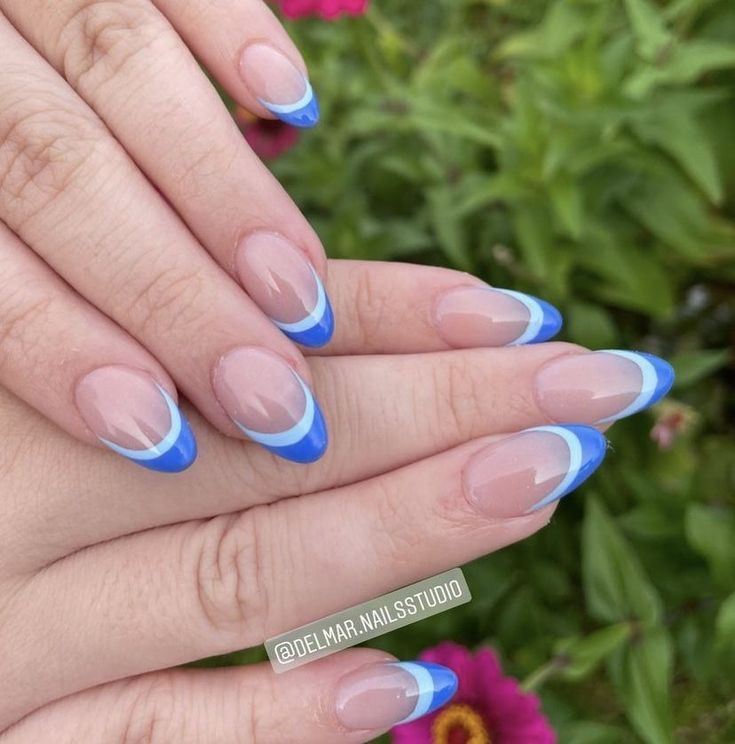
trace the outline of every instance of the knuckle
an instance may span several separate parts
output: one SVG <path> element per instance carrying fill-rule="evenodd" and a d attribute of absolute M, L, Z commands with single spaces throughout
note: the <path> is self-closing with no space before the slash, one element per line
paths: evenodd
<path fill-rule="evenodd" d="M 377 339 L 381 339 L 381 333 L 376 333 L 376 329 L 381 329 L 394 322 L 394 318 L 390 317 L 389 299 L 383 287 L 375 278 L 375 273 L 364 267 L 359 270 L 356 281 L 354 309 L 355 321 L 352 326 L 357 329 L 360 344 L 364 346 L 368 352 L 377 349 Z"/>
<path fill-rule="evenodd" d="M 100 142 L 99 131 L 86 116 L 77 114 L 64 102 L 55 101 L 51 95 L 39 91 L 17 102 L 4 100 L 0 113 L 0 199 L 4 207 L 4 215 L 10 227 L 18 232 L 26 221 L 48 206 L 62 194 L 67 192 L 77 184 L 84 184 L 85 178 L 79 174 L 98 152 Z"/>
<path fill-rule="evenodd" d="M 422 542 L 421 530 L 417 528 L 417 522 L 406 505 L 405 493 L 402 488 L 397 488 L 387 482 L 376 481 L 374 486 L 378 489 L 374 501 L 376 508 L 376 533 L 381 536 L 375 547 L 378 559 L 378 565 L 403 565 L 413 562 Z"/>
<path fill-rule="evenodd" d="M 270 610 L 268 588 L 271 584 L 268 579 L 271 563 L 263 533 L 266 528 L 265 521 L 261 516 L 268 507 L 256 507 L 238 515 L 217 518 L 204 525 L 204 534 L 199 537 L 193 562 L 195 593 L 199 610 L 207 625 L 217 633 L 236 633 L 239 639 L 244 635 L 255 644 L 262 642 Z"/>
<path fill-rule="evenodd" d="M 198 328 L 207 321 L 207 304 L 200 301 L 206 292 L 207 281 L 197 269 L 175 270 L 169 267 L 140 266 L 141 261 L 149 261 L 149 255 L 144 253 L 139 260 L 123 266 L 117 274 L 116 287 L 112 289 L 113 303 L 137 333 L 145 336 L 152 334 L 161 338 L 175 329 L 181 332 Z M 122 298 L 117 302 L 113 301 L 116 294 Z M 141 277 L 147 277 L 147 281 L 141 283 Z"/>
<path fill-rule="evenodd" d="M 476 368 L 465 353 L 446 355 L 442 364 L 434 366 L 431 372 L 434 376 L 432 390 L 437 393 L 434 397 L 435 403 L 436 431 L 449 430 L 457 440 L 468 438 L 479 429 L 479 418 L 482 406 L 478 405 L 481 384 L 488 385 L 487 379 L 480 380 Z"/>
<path fill-rule="evenodd" d="M 67 21 L 59 37 L 63 73 L 72 86 L 79 88 L 90 85 L 98 88 L 121 73 L 124 68 L 142 52 L 150 52 L 151 47 L 166 41 L 172 35 L 167 26 L 163 24 L 152 3 L 141 0 L 81 0 Z"/>
<path fill-rule="evenodd" d="M 176 710 L 180 703 L 181 693 L 170 674 L 160 673 L 154 677 L 148 678 L 143 677 L 131 680 L 128 695 L 121 695 L 122 699 L 127 701 L 119 729 L 121 734 L 117 737 L 118 744 L 164 744 L 172 740 L 172 736 L 180 738 L 183 732 L 175 729 Z"/>
<path fill-rule="evenodd" d="M 47 342 L 47 319 L 53 315 L 55 302 L 53 296 L 36 293 L 28 284 L 32 279 L 2 283 L 7 288 L 0 298 L 0 370 L 4 369 L 10 361 L 16 364 L 18 359 L 33 361 L 37 356 L 38 348 L 42 350 Z"/>

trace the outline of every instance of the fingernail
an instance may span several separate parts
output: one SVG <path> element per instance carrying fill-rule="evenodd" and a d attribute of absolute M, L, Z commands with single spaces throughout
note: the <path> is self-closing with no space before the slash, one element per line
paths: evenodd
<path fill-rule="evenodd" d="M 318 123 L 320 114 L 318 101 L 309 80 L 289 58 L 274 47 L 263 43 L 254 43 L 244 48 L 240 60 L 240 73 L 246 85 L 261 104 L 287 124 L 303 128 L 313 127 Z"/>
<path fill-rule="evenodd" d="M 390 662 L 367 665 L 348 674 L 338 682 L 336 701 L 337 716 L 342 724 L 350 730 L 382 729 L 409 722 L 431 713 L 449 701 L 456 692 L 458 685 L 457 675 L 449 668 L 433 663 L 416 661 L 412 662 Z"/>
<path fill-rule="evenodd" d="M 240 281 L 251 298 L 289 338 L 300 344 L 310 347 L 322 347 L 331 340 L 334 330 L 334 319 L 331 304 L 318 274 L 302 252 L 286 239 L 274 233 L 258 232 L 248 236 L 241 242 L 236 255 L 236 265 Z"/>
<path fill-rule="evenodd" d="M 537 373 L 535 382 L 537 402 L 542 410 L 554 420 L 584 423 L 608 423 L 634 414 L 656 403 L 671 389 L 674 381 L 674 370 L 666 361 L 647 353 L 615 350 L 601 351 L 567 355 L 547 362 Z"/>
<path fill-rule="evenodd" d="M 563 322 L 560 312 L 549 303 L 535 297 L 515 291 L 488 287 L 472 287 L 466 286 L 448 290 L 438 297 L 434 307 L 434 322 L 438 333 L 448 345 L 459 348 L 511 346 L 543 342 L 553 337 L 560 331 Z"/>
<path fill-rule="evenodd" d="M 241 347 L 226 354 L 220 361 L 214 377 L 215 395 L 237 427 L 251 439 L 282 458 L 300 463 L 310 463 L 319 459 L 326 451 L 328 440 L 326 425 L 321 411 L 311 391 L 301 378 L 282 357 L 265 349 L 253 347 Z"/>
<path fill-rule="evenodd" d="M 96 369 L 81 379 L 76 386 L 75 399 L 77 407 L 86 424 L 107 447 L 143 467 L 156 471 L 173 473 L 183 471 L 193 463 L 197 455 L 196 441 L 187 421 L 170 395 L 149 375 L 141 371 L 121 366 L 109 366 Z"/>
<path fill-rule="evenodd" d="M 603 435 L 591 426 L 565 425 L 532 428 L 489 445 L 470 459 L 463 473 L 463 487 L 466 499 L 483 515 L 495 519 L 520 517 L 553 503 L 574 490 L 592 475 L 602 462 L 606 453 L 606 441 Z"/>

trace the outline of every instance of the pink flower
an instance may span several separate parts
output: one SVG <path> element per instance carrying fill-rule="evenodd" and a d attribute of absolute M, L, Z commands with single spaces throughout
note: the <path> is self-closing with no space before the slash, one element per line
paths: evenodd
<path fill-rule="evenodd" d="M 424 661 L 443 664 L 457 673 L 459 680 L 458 691 L 450 703 L 433 714 L 392 729 L 392 744 L 556 744 L 556 734 L 541 710 L 538 696 L 522 691 L 517 680 L 504 675 L 495 652 L 486 647 L 473 654 L 462 646 L 449 641 L 422 652 L 419 658 Z"/>
<path fill-rule="evenodd" d="M 255 153 L 264 160 L 271 160 L 279 157 L 296 145 L 299 139 L 299 134 L 296 129 L 278 120 L 259 119 L 243 108 L 238 106 L 235 112 L 235 120 L 247 141 Z"/>
<path fill-rule="evenodd" d="M 275 0 L 276 4 L 280 6 L 286 16 L 292 18 L 298 18 L 310 15 L 317 14 L 328 20 L 332 20 L 343 14 L 359 15 L 365 12 L 369 0 Z"/>

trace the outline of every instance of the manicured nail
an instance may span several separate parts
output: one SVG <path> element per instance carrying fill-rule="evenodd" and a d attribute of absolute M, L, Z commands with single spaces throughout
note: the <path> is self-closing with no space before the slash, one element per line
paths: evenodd
<path fill-rule="evenodd" d="M 173 473 L 183 471 L 193 463 L 197 455 L 196 441 L 187 421 L 170 395 L 148 373 L 122 366 L 107 366 L 92 371 L 78 382 L 75 392 L 76 405 L 86 424 L 107 447 L 141 466 L 156 471 Z"/>
<path fill-rule="evenodd" d="M 436 710 L 452 698 L 458 687 L 458 676 L 449 668 L 433 663 L 416 661 L 412 662 L 391 662 L 366 665 L 346 675 L 338 684 L 336 700 L 337 715 L 341 723 L 348 729 L 357 730 L 383 729 L 415 720 Z"/>
<path fill-rule="evenodd" d="M 439 296 L 434 306 L 434 322 L 438 333 L 448 345 L 458 348 L 511 346 L 543 342 L 553 337 L 560 331 L 563 322 L 560 312 L 550 304 L 540 299 L 516 291 L 486 287 L 474 287 L 466 286 L 448 290 Z"/>
<path fill-rule="evenodd" d="M 310 347 L 321 347 L 329 342 L 334 332 L 334 319 L 331 304 L 319 277 L 311 264 L 300 250 L 286 239 L 274 233 L 258 232 L 248 236 L 241 242 L 236 255 L 236 266 L 240 280 L 248 294 L 254 301 L 288 337 L 300 344 Z"/>
<path fill-rule="evenodd" d="M 315 126 L 319 120 L 320 112 L 317 98 L 308 79 L 288 57 L 274 47 L 263 43 L 255 43 L 245 47 L 240 59 L 240 73 L 246 85 L 261 104 L 285 123 L 298 127 L 307 128 Z"/>
<path fill-rule="evenodd" d="M 551 504 L 573 491 L 592 475 L 602 462 L 606 453 L 606 441 L 603 435 L 591 426 L 565 425 L 532 428 L 488 445 L 470 459 L 462 474 L 465 497 L 483 515 L 496 519 L 520 517 Z"/>
<path fill-rule="evenodd" d="M 241 431 L 268 450 L 285 459 L 300 463 L 310 463 L 319 459 L 326 451 L 328 440 L 326 425 L 321 411 L 311 391 L 301 378 L 281 356 L 262 348 L 244 347 L 231 351 L 222 358 L 215 373 L 214 384 L 215 395 L 228 414 Z"/>
<path fill-rule="evenodd" d="M 674 370 L 666 361 L 647 353 L 615 350 L 602 351 L 568 355 L 549 361 L 538 371 L 536 378 L 536 395 L 539 406 L 548 416 L 557 421 L 571 421 L 581 423 L 608 423 L 634 414 L 656 403 L 671 389 L 674 381 Z"/>

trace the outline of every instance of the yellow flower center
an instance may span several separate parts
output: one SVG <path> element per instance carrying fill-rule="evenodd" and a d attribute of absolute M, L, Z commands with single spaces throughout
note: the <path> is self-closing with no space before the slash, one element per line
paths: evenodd
<path fill-rule="evenodd" d="M 491 744 L 491 739 L 481 716 L 469 706 L 465 704 L 454 704 L 445 708 L 435 719 L 432 726 L 432 744 L 449 744 L 451 732 L 458 730 L 466 734 L 465 744 Z"/>

